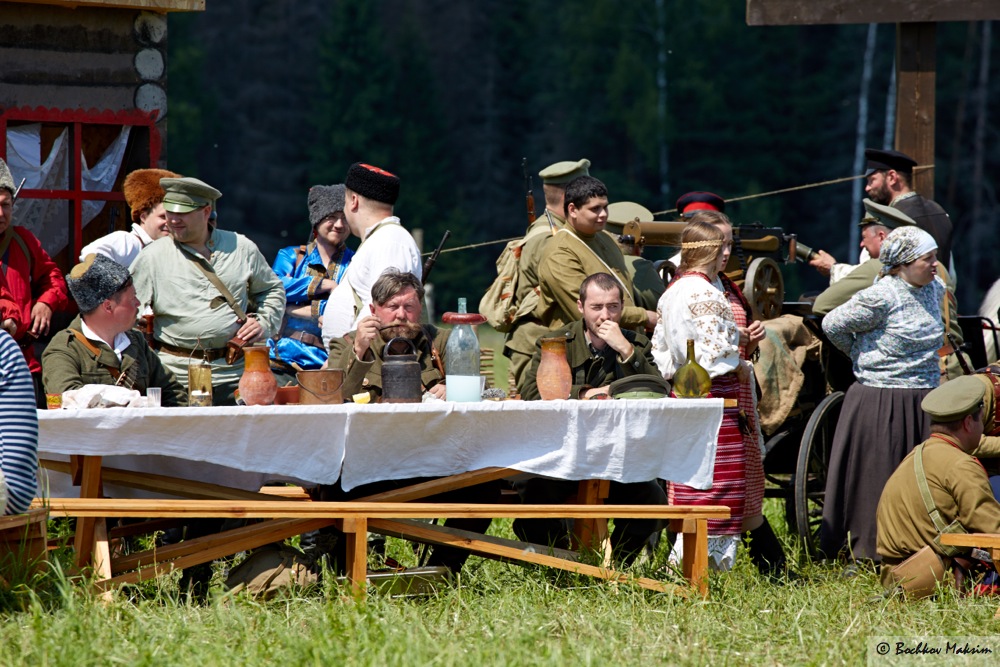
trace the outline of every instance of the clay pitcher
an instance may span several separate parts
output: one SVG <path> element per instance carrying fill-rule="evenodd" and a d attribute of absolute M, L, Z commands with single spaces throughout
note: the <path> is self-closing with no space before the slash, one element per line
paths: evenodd
<path fill-rule="evenodd" d="M 387 342 L 383 351 L 382 370 L 382 403 L 420 403 L 422 398 L 421 368 L 417 358 L 416 346 L 411 340 L 403 338 L 394 338 Z M 410 348 L 410 353 L 394 353 L 390 352 L 396 342 L 405 343 Z"/>
<path fill-rule="evenodd" d="M 344 379 L 344 371 L 340 369 L 299 370 L 296 375 L 300 390 L 299 396 L 300 404 L 307 405 L 340 405 L 343 401 L 341 390 Z"/>
<path fill-rule="evenodd" d="M 248 405 L 269 405 L 273 404 L 277 391 L 277 381 L 270 368 L 269 351 L 266 346 L 261 345 L 257 346 L 248 346 L 244 348 L 245 362 L 245 370 L 239 382 L 238 387 L 241 399 Z"/>
<path fill-rule="evenodd" d="M 539 393 L 543 400 L 568 399 L 572 386 L 572 379 L 571 370 L 566 355 L 566 338 L 562 337 L 541 338 L 541 360 L 537 369 L 536 382 Z"/>

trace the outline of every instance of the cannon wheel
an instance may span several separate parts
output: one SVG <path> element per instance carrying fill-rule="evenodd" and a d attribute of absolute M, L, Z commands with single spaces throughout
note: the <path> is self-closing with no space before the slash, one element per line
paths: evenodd
<path fill-rule="evenodd" d="M 801 536 L 808 552 L 813 555 L 818 549 L 819 529 L 822 521 L 823 503 L 831 446 L 845 393 L 837 391 L 826 396 L 817 406 L 810 416 L 802 435 L 793 484 L 797 533 Z"/>
<path fill-rule="evenodd" d="M 780 316 L 784 297 L 783 277 L 779 267 L 775 261 L 767 257 L 759 257 L 752 260 L 747 270 L 743 290 L 751 308 L 754 319 L 760 321 L 772 319 Z"/>

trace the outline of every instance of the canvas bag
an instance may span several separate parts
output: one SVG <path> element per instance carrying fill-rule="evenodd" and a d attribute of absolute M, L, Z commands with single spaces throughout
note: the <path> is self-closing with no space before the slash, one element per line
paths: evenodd
<path fill-rule="evenodd" d="M 318 575 L 311 571 L 307 557 L 299 551 L 285 545 L 270 544 L 256 550 L 231 571 L 225 582 L 226 589 L 234 593 L 245 591 L 251 595 L 270 600 L 292 586 L 304 587 L 318 583 Z"/>
<path fill-rule="evenodd" d="M 528 240 L 540 234 L 548 234 L 550 230 L 541 225 L 530 229 L 524 237 L 507 243 L 496 262 L 497 276 L 480 301 L 478 312 L 485 317 L 490 326 L 502 333 L 510 331 L 516 321 L 532 313 L 538 305 L 539 299 L 537 288 L 529 292 L 521 302 L 517 302 L 516 297 L 520 272 L 520 259 L 523 248 Z"/>

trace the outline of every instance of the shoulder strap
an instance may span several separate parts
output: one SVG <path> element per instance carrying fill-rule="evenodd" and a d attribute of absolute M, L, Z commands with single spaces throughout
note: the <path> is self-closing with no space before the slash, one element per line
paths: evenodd
<path fill-rule="evenodd" d="M 80 344 L 84 346 L 94 357 L 95 361 L 106 368 L 114 380 L 117 382 L 121 374 L 120 370 L 114 367 L 99 361 L 101 354 L 101 350 L 80 331 L 70 328 L 69 330 Z"/>
<path fill-rule="evenodd" d="M 217 289 L 234 312 L 241 323 L 247 321 L 247 314 L 211 267 L 207 262 L 187 251 L 181 250 L 182 254 L 190 260 L 206 277 Z"/>
<path fill-rule="evenodd" d="M 942 518 L 932 498 L 927 481 L 922 461 L 922 456 L 924 444 L 922 443 L 916 447 L 914 459 L 914 467 L 918 486 L 923 503 L 936 529 L 939 533 L 943 532 L 947 525 Z"/>
<path fill-rule="evenodd" d="M 294 270 L 297 270 L 306 256 L 307 254 L 307 245 L 300 245 L 295 251 L 295 255 Z"/>
<path fill-rule="evenodd" d="M 28 281 L 31 281 L 32 266 L 31 268 L 32 257 L 23 238 L 16 232 L 13 226 L 9 226 L 2 238 L 0 238 L 0 258 L 2 258 L 2 271 L 5 276 L 7 272 L 8 262 L 6 258 L 9 245 L 12 240 L 20 247 L 26 259 L 28 266 Z"/>
<path fill-rule="evenodd" d="M 619 276 L 594 250 L 575 234 L 564 228 L 557 232 L 567 234 L 585 248 L 603 265 L 607 271 L 619 284 L 626 301 L 634 301 L 631 290 L 624 283 Z"/>

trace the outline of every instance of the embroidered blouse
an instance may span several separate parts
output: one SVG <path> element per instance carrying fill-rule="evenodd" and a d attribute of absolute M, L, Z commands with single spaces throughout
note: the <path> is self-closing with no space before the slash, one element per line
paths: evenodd
<path fill-rule="evenodd" d="M 700 274 L 687 274 L 676 280 L 660 297 L 657 307 L 659 319 L 653 334 L 653 358 L 664 378 L 671 379 L 678 368 L 687 361 L 687 339 L 694 339 L 696 360 L 713 378 L 736 370 L 740 363 L 738 326 L 728 299 L 718 277 L 708 278 Z"/>
<path fill-rule="evenodd" d="M 930 388 L 939 386 L 940 378 L 937 351 L 943 344 L 943 327 L 940 308 L 945 289 L 938 279 L 923 287 L 914 287 L 898 276 L 888 276 L 856 294 L 847 302 L 829 312 L 823 319 L 823 328 L 830 342 L 852 358 L 856 379 L 867 387 Z"/>

